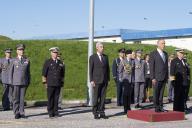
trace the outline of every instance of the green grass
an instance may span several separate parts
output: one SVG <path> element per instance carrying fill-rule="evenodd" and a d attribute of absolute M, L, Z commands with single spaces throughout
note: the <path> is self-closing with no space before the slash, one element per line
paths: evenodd
<path fill-rule="evenodd" d="M 15 49 L 16 44 L 20 43 L 24 43 L 26 46 L 26 55 L 30 58 L 31 64 L 31 75 L 32 80 L 30 85 L 27 91 L 26 98 L 28 100 L 41 100 L 46 99 L 46 90 L 43 86 L 41 82 L 41 78 L 42 66 L 45 60 L 46 59 L 50 57 L 50 54 L 48 50 L 50 47 L 57 46 L 60 48 L 63 57 L 65 62 L 66 68 L 66 75 L 64 88 L 63 93 L 64 99 L 86 99 L 87 94 L 86 90 L 87 90 L 87 49 L 88 45 L 87 42 L 69 41 L 53 40 L 45 41 L 47 40 L 36 41 L 32 41 L 28 40 L 30 41 L 14 41 L 0 42 L 0 48 L 1 52 L 0 57 L 3 57 L 4 54 L 2 50 L 8 47 Z M 105 47 L 105 52 L 109 57 L 110 67 L 112 64 L 112 62 L 115 57 L 117 57 L 117 50 L 120 48 L 124 47 L 127 49 L 129 48 L 135 50 L 139 48 L 144 50 L 146 54 L 147 53 L 151 51 L 156 47 L 152 45 L 132 44 L 117 44 L 107 43 L 103 46 Z M 109 84 L 107 95 L 109 97 L 115 97 L 116 93 L 116 88 L 113 80 L 112 78 Z M 175 49 L 172 47 L 167 47 L 166 50 L 168 53 L 172 53 Z M 191 51 L 189 55 L 188 53 L 188 57 L 189 59 L 191 65 L 192 63 L 192 58 Z M 0 89 L 0 93 L 2 94 L 2 86 Z M 13 56 L 15 56 L 15 52 L 14 50 Z"/>
<path fill-rule="evenodd" d="M 12 39 L 11 38 L 4 36 L 0 35 L 0 42 L 4 41 L 8 41 Z"/>

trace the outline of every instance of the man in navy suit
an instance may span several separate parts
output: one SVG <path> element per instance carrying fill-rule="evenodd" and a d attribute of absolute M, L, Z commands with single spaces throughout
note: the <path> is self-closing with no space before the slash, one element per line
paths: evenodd
<path fill-rule="evenodd" d="M 168 77 L 168 56 L 166 52 L 164 51 L 165 45 L 165 41 L 162 39 L 161 39 L 157 41 L 157 49 L 152 52 L 151 51 L 150 58 L 150 62 L 149 60 L 150 66 L 150 76 L 152 81 L 153 89 L 153 93 L 155 112 L 164 112 L 165 110 L 163 108 L 163 97 L 165 85 L 166 81 L 167 83 Z"/>
<path fill-rule="evenodd" d="M 105 115 L 104 108 L 105 110 L 105 103 L 106 91 L 110 75 L 109 66 L 108 56 L 104 54 L 103 55 L 104 48 L 102 43 L 101 42 L 97 42 L 96 45 L 97 53 L 90 56 L 89 61 L 89 71 L 91 85 L 93 86 L 94 95 L 93 98 L 93 110 L 94 118 L 97 119 L 103 118 L 105 119 L 109 118 Z"/>

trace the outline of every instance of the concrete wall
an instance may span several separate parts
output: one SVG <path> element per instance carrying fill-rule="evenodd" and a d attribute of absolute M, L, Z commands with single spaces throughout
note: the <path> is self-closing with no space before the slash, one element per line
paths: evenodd
<path fill-rule="evenodd" d="M 167 47 L 168 46 L 173 46 L 178 48 L 182 48 L 192 51 L 192 36 L 190 37 L 181 38 L 165 39 Z M 117 37 L 113 36 L 115 37 L 109 37 L 99 38 L 95 38 L 94 41 L 108 42 L 117 43 L 122 43 L 123 41 L 120 36 L 115 36 Z M 143 44 L 151 44 L 156 45 L 157 41 L 157 39 L 153 39 L 155 40 L 141 40 L 140 42 Z M 127 41 L 124 43 L 129 44 L 135 43 L 135 41 Z M 80 41 L 88 41 L 88 39 L 83 39 Z"/>
<path fill-rule="evenodd" d="M 107 42 L 118 43 L 122 43 L 123 42 L 121 38 L 122 37 L 117 36 L 115 37 L 109 37 L 99 38 L 95 38 L 94 41 L 97 42 L 98 41 L 103 42 Z M 84 40 L 80 40 L 83 41 L 88 41 L 88 39 L 82 39 Z"/>
<path fill-rule="evenodd" d="M 190 38 L 182 38 L 172 39 L 168 39 L 164 40 L 166 41 L 166 46 L 174 46 L 174 47 L 186 49 L 192 51 L 192 37 L 188 37 Z M 142 44 L 156 44 L 157 40 L 144 40 L 146 41 L 141 41 Z"/>

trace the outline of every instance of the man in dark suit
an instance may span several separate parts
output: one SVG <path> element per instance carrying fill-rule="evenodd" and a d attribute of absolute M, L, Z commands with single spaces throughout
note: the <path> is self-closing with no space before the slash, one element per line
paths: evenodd
<path fill-rule="evenodd" d="M 123 82 L 120 81 L 119 77 L 120 73 L 119 72 L 120 68 L 120 64 L 121 64 L 125 56 L 125 49 L 123 48 L 118 50 L 119 56 L 119 57 L 114 59 L 112 67 L 112 70 L 113 78 L 116 84 L 117 90 L 117 106 L 122 106 L 123 104 Z"/>
<path fill-rule="evenodd" d="M 170 80 L 172 80 L 172 83 L 174 87 L 174 97 L 173 110 L 175 111 L 179 111 L 184 112 L 185 108 L 184 110 L 185 104 L 185 89 L 188 85 L 189 84 L 188 81 L 189 83 L 188 76 L 188 68 L 185 61 L 184 60 L 184 50 L 182 49 L 176 49 L 177 53 L 177 57 L 176 58 L 172 60 L 170 70 Z"/>
<path fill-rule="evenodd" d="M 152 81 L 153 89 L 153 98 L 154 102 L 155 112 L 164 112 L 165 110 L 163 108 L 163 97 L 165 85 L 166 81 L 167 83 L 168 77 L 168 56 L 166 52 L 164 50 L 165 45 L 165 41 L 162 39 L 161 39 L 157 41 L 157 49 L 152 52 L 151 51 L 150 58 L 150 62 L 149 60 L 150 66 L 150 76 Z"/>
<path fill-rule="evenodd" d="M 96 45 L 97 53 L 90 56 L 89 61 L 89 71 L 91 86 L 92 84 L 94 92 L 93 101 L 93 110 L 94 118 L 97 119 L 102 118 L 106 119 L 109 117 L 105 116 L 104 108 L 105 110 L 105 103 L 106 91 L 110 75 L 109 67 L 108 56 L 104 54 L 103 53 L 104 48 L 102 43 L 101 42 L 97 42 Z"/>

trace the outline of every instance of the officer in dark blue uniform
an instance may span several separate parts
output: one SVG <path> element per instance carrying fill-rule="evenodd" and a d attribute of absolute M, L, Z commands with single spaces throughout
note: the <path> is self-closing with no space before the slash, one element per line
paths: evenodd
<path fill-rule="evenodd" d="M 43 83 L 46 87 L 47 89 L 48 105 L 47 110 L 48 108 L 48 113 L 50 118 L 54 117 L 58 117 L 59 116 L 58 109 L 58 102 L 59 98 L 60 90 L 63 85 L 64 81 L 64 65 L 62 61 L 57 58 L 58 56 L 59 48 L 57 47 L 53 47 L 49 49 L 51 52 L 51 58 L 45 61 L 43 68 L 42 75 L 42 79 Z"/>
<path fill-rule="evenodd" d="M 185 86 L 189 85 L 188 84 L 187 72 L 187 68 L 186 64 L 184 60 L 184 50 L 182 49 L 176 49 L 177 55 L 177 57 L 171 61 L 170 74 L 170 80 L 172 80 L 172 83 L 174 87 L 174 97 L 173 110 L 175 111 L 179 111 L 184 112 L 184 103 L 185 93 L 184 95 Z"/>
<path fill-rule="evenodd" d="M 117 90 L 117 106 L 122 106 L 123 104 L 123 81 L 122 83 L 119 79 L 119 77 L 120 63 L 124 60 L 125 54 L 125 49 L 123 48 L 118 50 L 119 56 L 119 57 L 114 59 L 112 69 L 113 77 L 116 84 Z"/>

